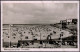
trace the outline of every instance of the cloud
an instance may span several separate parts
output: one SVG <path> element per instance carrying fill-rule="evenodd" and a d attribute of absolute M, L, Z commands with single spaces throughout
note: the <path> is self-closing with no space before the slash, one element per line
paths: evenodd
<path fill-rule="evenodd" d="M 45 24 L 49 23 L 47 24 L 59 22 L 60 20 L 68 18 L 77 18 L 77 4 L 75 3 L 55 3 L 51 2 L 53 3 L 4 3 L 3 6 L 3 23 L 5 24 L 9 24 L 7 23 L 12 24 L 34 24 L 38 23 L 36 24 L 41 23 L 47 23 Z"/>

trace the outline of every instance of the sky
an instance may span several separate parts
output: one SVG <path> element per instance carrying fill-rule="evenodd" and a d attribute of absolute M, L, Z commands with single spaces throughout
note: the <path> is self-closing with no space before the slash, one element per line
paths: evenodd
<path fill-rule="evenodd" d="M 2 6 L 2 11 L 3 17 L 2 15 L 3 20 L 3 24 L 52 24 L 60 22 L 60 20 L 70 19 L 75 18 L 77 18 L 77 4 L 75 3 L 55 3 L 53 2 L 49 3 L 45 3 L 41 2 L 43 3 L 3 3 Z"/>

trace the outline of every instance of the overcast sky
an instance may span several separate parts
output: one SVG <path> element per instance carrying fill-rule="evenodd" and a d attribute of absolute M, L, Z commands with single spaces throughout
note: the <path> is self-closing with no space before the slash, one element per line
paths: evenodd
<path fill-rule="evenodd" d="M 52 24 L 60 21 L 60 20 L 72 18 L 77 18 L 77 4 L 75 3 L 55 3 L 51 2 L 53 3 L 4 3 L 3 6 L 3 23 L 6 24 L 51 24 L 52 22 Z"/>

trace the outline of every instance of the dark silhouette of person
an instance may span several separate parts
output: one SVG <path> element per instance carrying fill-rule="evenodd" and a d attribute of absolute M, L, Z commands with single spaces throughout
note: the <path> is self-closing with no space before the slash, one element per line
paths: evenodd
<path fill-rule="evenodd" d="M 47 40 L 51 40 L 51 35 L 48 35 L 47 38 Z"/>
<path fill-rule="evenodd" d="M 47 38 L 48 41 L 49 39 L 49 44 L 53 44 L 53 42 L 51 38 L 51 35 L 48 35 Z"/>
<path fill-rule="evenodd" d="M 17 46 L 17 48 L 20 47 L 20 43 L 18 43 Z"/>

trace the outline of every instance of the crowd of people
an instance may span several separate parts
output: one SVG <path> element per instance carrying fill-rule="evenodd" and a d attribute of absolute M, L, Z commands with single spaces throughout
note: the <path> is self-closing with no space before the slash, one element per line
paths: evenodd
<path fill-rule="evenodd" d="M 10 37 L 11 40 L 10 41 L 14 43 L 17 42 L 17 47 L 21 47 L 19 46 L 24 47 L 27 46 L 25 47 L 30 47 L 30 46 L 33 47 L 31 45 L 34 45 L 33 48 L 34 46 L 39 47 L 49 47 L 48 45 L 50 45 L 50 47 L 57 47 L 61 47 L 59 46 L 63 44 L 66 45 L 70 45 L 70 43 L 66 42 L 68 41 L 61 43 L 63 41 L 60 39 L 71 36 L 73 35 L 68 33 L 70 32 L 57 28 L 52 26 L 48 24 L 49 25 L 27 25 L 19 26 L 21 25 L 16 26 L 18 25 L 12 26 L 10 28 L 11 32 L 10 30 L 10 35 L 11 39 Z M 69 34 L 69 35 L 68 36 L 68 34 Z M 24 41 L 25 40 L 27 41 Z M 22 42 L 19 42 L 20 41 Z M 37 43 L 36 44 L 36 42 L 37 42 Z M 74 43 L 75 43 L 75 42 L 74 41 Z M 40 44 L 40 45 L 39 46 L 39 44 Z M 26 46 L 24 46 L 24 45 L 25 45 Z M 58 46 L 55 46 L 56 45 Z"/>
<path fill-rule="evenodd" d="M 34 36 L 32 37 L 38 39 L 36 40 L 41 40 L 42 39 L 43 40 L 47 38 L 47 36 L 54 35 L 56 35 L 58 30 L 61 30 L 56 28 L 56 27 L 53 28 L 52 26 L 48 25 L 30 25 L 32 26 L 20 27 L 12 27 L 12 32 L 13 30 L 12 35 L 16 36 L 14 35 L 18 36 L 15 34 L 20 34 L 22 36 L 20 37 L 25 36 L 25 37 L 28 36 L 27 38 L 29 39 L 32 39 L 31 36 Z M 58 34 L 58 36 L 59 36 L 59 35 Z M 30 37 L 31 38 L 29 38 L 29 37 Z M 53 37 L 52 36 L 52 38 L 53 38 Z M 24 38 L 23 37 L 23 39 L 24 39 Z"/>

